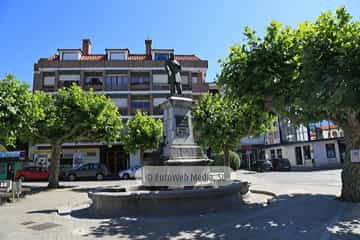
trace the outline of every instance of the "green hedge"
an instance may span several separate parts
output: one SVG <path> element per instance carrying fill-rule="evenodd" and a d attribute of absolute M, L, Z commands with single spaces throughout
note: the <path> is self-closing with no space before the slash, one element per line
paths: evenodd
<path fill-rule="evenodd" d="M 231 150 L 229 155 L 230 161 L 230 166 L 233 170 L 237 170 L 240 169 L 241 161 L 239 156 L 236 152 L 232 151 Z M 214 159 L 213 165 L 218 166 L 223 166 L 224 164 L 224 153 L 222 152 L 218 154 L 215 154 L 213 157 L 213 161 Z"/>

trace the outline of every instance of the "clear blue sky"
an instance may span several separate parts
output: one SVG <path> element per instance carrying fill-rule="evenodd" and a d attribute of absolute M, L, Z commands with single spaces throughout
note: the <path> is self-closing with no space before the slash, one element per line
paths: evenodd
<path fill-rule="evenodd" d="M 287 25 L 294 25 L 304 20 L 312 20 L 324 10 L 335 10 L 337 6 L 345 5 L 352 15 L 359 20 L 360 8 L 360 0 L 300 0 L 296 1 L 284 0 L 188 0 L 168 1 L 110 0 L 102 1 L 80 0 L 42 1 L 0 0 L 0 28 L 1 32 L 0 45 L 0 75 L 1 79 L 6 73 L 13 73 L 22 81 L 32 84 L 33 64 L 41 57 L 47 57 L 55 53 L 57 48 L 80 48 L 82 38 L 91 38 L 93 45 L 93 53 L 103 53 L 105 48 L 129 48 L 132 53 L 144 53 L 144 39 L 148 37 L 152 39 L 154 48 L 174 48 L 177 53 L 194 53 L 201 58 L 209 60 L 209 68 L 207 81 L 212 81 L 219 70 L 218 59 L 225 56 L 229 46 L 243 39 L 242 33 L 245 25 L 253 27 L 262 33 L 269 21 L 275 19 Z"/>

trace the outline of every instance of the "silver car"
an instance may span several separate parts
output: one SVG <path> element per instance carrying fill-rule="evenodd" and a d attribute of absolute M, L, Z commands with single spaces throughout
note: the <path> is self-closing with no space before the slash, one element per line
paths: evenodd
<path fill-rule="evenodd" d="M 103 180 L 104 178 L 105 177 L 109 175 L 109 172 L 107 168 L 104 164 L 94 163 L 87 163 L 75 169 L 72 169 L 65 172 L 65 176 L 68 180 L 73 181 L 80 178 L 96 178 L 96 180 Z"/>
<path fill-rule="evenodd" d="M 118 174 L 121 179 L 132 179 L 136 177 L 136 173 L 140 168 L 141 170 L 141 166 L 134 166 L 136 167 L 132 167 L 128 169 L 120 171 Z"/>

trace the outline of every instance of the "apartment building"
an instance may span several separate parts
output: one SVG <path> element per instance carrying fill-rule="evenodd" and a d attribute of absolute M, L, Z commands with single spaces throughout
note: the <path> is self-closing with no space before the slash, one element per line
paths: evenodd
<path fill-rule="evenodd" d="M 102 53 L 91 53 L 92 45 L 90 39 L 83 39 L 81 48 L 75 49 L 59 48 L 55 54 L 46 58 L 40 58 L 34 65 L 33 91 L 38 90 L 54 95 L 58 89 L 76 83 L 85 90 L 92 88 L 96 93 L 109 95 L 117 106 L 125 123 L 138 110 L 143 111 L 157 118 L 163 118 L 163 113 L 159 105 L 165 101 L 170 92 L 166 73 L 164 69 L 164 65 L 170 53 L 174 53 L 174 49 L 152 48 L 152 40 L 145 40 L 145 53 L 133 53 L 127 48 L 108 48 Z M 139 164 L 138 154 L 128 156 L 124 151 L 120 142 L 110 148 L 99 142 L 80 142 L 78 143 L 64 143 L 61 164 L 64 168 L 71 167 L 74 158 L 79 158 L 84 162 L 101 162 L 106 164 L 114 175 L 120 170 Z M 184 96 L 191 97 L 196 100 L 202 95 L 208 92 L 210 86 L 205 82 L 208 65 L 208 61 L 204 60 L 193 54 L 175 54 L 175 58 L 182 64 L 182 83 Z M 30 150 L 32 159 L 37 163 L 46 164 L 51 157 L 49 145 L 45 143 L 33 146 Z M 145 158 L 158 157 L 157 152 L 145 153 Z"/>

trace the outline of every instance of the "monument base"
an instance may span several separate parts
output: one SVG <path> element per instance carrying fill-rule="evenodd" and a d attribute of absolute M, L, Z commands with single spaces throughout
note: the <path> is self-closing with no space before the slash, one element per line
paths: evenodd
<path fill-rule="evenodd" d="M 195 143 L 193 129 L 191 111 L 195 102 L 190 98 L 174 96 L 170 96 L 161 106 L 164 110 L 164 133 L 165 139 L 164 156 L 168 159 L 163 164 L 170 165 L 185 165 L 183 166 L 206 165 L 212 161 L 206 157 L 200 147 Z"/>

